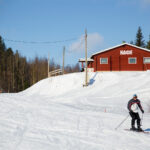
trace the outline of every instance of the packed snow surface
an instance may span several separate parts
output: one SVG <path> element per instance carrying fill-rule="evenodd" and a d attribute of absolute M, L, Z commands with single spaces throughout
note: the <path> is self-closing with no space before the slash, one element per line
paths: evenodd
<path fill-rule="evenodd" d="M 150 72 L 109 72 L 89 73 L 89 87 L 83 87 L 85 73 L 76 73 L 54 77 L 42 80 L 25 91 L 15 94 L 0 94 L 0 150 L 150 150 L 150 134 L 132 132 L 123 130 L 129 128 L 131 119 L 130 117 L 125 121 L 121 127 L 116 130 L 114 129 L 128 116 L 127 103 L 132 97 L 133 94 L 137 94 L 145 111 L 142 122 L 142 128 L 150 128 Z M 141 111 L 140 116 L 142 117 Z"/>

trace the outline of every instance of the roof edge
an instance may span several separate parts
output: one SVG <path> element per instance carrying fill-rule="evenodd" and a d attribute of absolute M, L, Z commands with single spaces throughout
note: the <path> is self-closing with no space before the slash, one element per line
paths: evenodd
<path fill-rule="evenodd" d="M 93 54 L 90 58 L 94 57 L 93 56 L 98 54 L 101 53 L 105 52 L 118 47 L 125 45 L 127 45 L 137 48 L 150 52 L 150 50 L 145 48 L 144 48 L 134 45 L 127 43 L 122 43 L 122 44 L 114 46 L 115 47 L 112 47 L 105 49 Z"/>
<path fill-rule="evenodd" d="M 79 62 L 85 62 L 85 58 L 81 58 L 80 57 Z M 95 61 L 93 59 L 89 58 L 87 58 L 87 61 Z"/>

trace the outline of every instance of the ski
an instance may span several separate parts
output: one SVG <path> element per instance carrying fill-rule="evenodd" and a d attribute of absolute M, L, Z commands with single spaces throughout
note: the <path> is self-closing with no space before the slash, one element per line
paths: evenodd
<path fill-rule="evenodd" d="M 126 131 L 130 131 L 139 133 L 150 134 L 150 132 L 146 131 L 148 130 L 143 130 L 141 131 L 128 129 L 123 129 Z"/>
<path fill-rule="evenodd" d="M 143 131 L 150 132 L 150 128 L 148 128 Z"/>

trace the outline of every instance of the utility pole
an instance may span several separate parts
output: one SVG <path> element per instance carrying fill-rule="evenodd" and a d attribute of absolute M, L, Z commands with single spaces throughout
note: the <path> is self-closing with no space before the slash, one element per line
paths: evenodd
<path fill-rule="evenodd" d="M 49 52 L 48 54 L 48 78 L 49 76 L 49 69 L 50 57 Z"/>
<path fill-rule="evenodd" d="M 64 70 L 65 58 L 65 45 L 63 48 L 63 65 L 62 72 L 64 75 Z"/>
<path fill-rule="evenodd" d="M 87 30 L 85 28 L 85 85 L 83 86 L 88 86 L 88 78 L 87 65 Z"/>

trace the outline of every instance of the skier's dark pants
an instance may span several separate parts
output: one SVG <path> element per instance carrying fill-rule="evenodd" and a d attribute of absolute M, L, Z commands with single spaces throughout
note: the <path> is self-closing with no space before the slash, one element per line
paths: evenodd
<path fill-rule="evenodd" d="M 129 113 L 132 118 L 131 123 L 132 126 L 136 125 L 135 124 L 135 120 L 137 120 L 137 126 L 140 126 L 140 122 L 141 120 L 138 113 L 130 112 Z"/>

